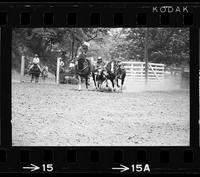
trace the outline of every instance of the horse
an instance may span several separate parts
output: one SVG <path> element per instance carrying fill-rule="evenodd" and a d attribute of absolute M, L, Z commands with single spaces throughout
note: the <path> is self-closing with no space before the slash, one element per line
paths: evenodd
<path fill-rule="evenodd" d="M 101 87 L 104 81 L 106 81 L 106 87 L 108 87 L 107 80 L 107 76 L 106 78 L 107 74 L 106 70 L 101 68 L 96 68 L 98 69 L 94 69 L 92 72 L 92 75 L 94 83 L 96 90 L 101 90 Z"/>
<path fill-rule="evenodd" d="M 33 64 L 33 66 L 30 70 L 29 72 L 31 76 L 31 84 L 34 79 L 35 79 L 35 83 L 38 83 L 39 81 L 39 77 L 41 72 L 40 69 L 37 64 Z"/>
<path fill-rule="evenodd" d="M 48 76 L 48 71 L 46 67 L 43 67 L 41 72 L 41 76 L 43 80 L 44 82 Z"/>
<path fill-rule="evenodd" d="M 107 77 L 106 75 L 107 79 L 109 79 L 111 81 L 112 85 L 112 91 L 113 91 L 117 90 L 115 88 L 115 83 L 119 89 L 119 87 L 120 87 L 118 83 L 118 79 L 121 79 L 121 92 L 122 90 L 122 89 L 126 75 L 126 72 L 124 68 L 123 69 L 121 65 L 118 65 L 120 64 L 116 61 L 111 61 L 107 64 L 106 68 L 107 72 Z"/>
<path fill-rule="evenodd" d="M 89 61 L 90 60 L 86 60 L 88 59 L 82 57 L 82 59 L 81 57 L 78 61 L 78 63 L 75 68 L 76 74 L 76 75 L 78 78 L 78 89 L 80 92 L 81 88 L 81 82 L 83 78 L 85 79 L 86 89 L 88 89 L 89 83 L 88 83 L 91 72 L 91 65 Z"/>
<path fill-rule="evenodd" d="M 115 80 L 116 78 L 117 87 L 121 89 L 121 93 L 122 91 L 122 90 L 124 82 L 126 75 L 126 70 L 120 65 L 119 65 L 116 72 L 116 76 Z M 118 80 L 119 79 L 121 80 L 121 84 L 119 87 Z"/>

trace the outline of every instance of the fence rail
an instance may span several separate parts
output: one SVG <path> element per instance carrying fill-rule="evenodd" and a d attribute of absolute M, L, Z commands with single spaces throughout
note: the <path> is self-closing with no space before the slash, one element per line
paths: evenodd
<path fill-rule="evenodd" d="M 132 62 L 128 61 L 126 62 L 122 62 L 126 70 L 127 76 L 137 80 L 145 80 L 145 62 Z M 150 63 L 149 62 L 148 71 L 148 79 L 151 80 L 160 80 L 164 78 L 164 64 Z"/>

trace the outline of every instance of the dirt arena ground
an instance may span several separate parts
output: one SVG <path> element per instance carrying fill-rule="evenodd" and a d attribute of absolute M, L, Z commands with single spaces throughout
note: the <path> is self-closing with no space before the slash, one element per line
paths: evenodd
<path fill-rule="evenodd" d="M 112 93 L 107 91 L 102 92 L 98 92 L 91 88 L 87 91 L 84 86 L 83 91 L 77 91 L 77 85 L 59 85 L 48 83 L 22 83 L 12 82 L 12 138 L 13 146 L 189 146 L 189 136 L 190 132 L 189 125 L 189 90 L 164 90 L 160 91 L 152 90 L 137 90 L 133 92 L 128 91 Z"/>

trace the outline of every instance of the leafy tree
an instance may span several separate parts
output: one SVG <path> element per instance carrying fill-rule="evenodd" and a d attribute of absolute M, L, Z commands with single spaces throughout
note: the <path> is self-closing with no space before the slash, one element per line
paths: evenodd
<path fill-rule="evenodd" d="M 90 47 L 88 53 L 88 57 L 92 57 L 95 59 L 99 56 L 103 57 L 103 59 L 109 61 L 112 57 L 116 59 L 120 58 L 125 61 L 144 61 L 145 39 L 146 28 L 16 28 L 13 30 L 12 53 L 12 64 L 13 68 L 20 69 L 21 56 L 23 52 L 26 56 L 28 61 L 31 61 L 35 53 L 39 55 L 42 64 L 47 63 L 50 69 L 50 72 L 55 72 L 56 68 L 56 58 L 60 55 L 67 64 L 76 57 L 78 48 L 84 40 L 90 42 Z M 150 62 L 163 63 L 168 65 L 173 64 L 189 64 L 189 28 L 148 28 L 148 58 Z"/>

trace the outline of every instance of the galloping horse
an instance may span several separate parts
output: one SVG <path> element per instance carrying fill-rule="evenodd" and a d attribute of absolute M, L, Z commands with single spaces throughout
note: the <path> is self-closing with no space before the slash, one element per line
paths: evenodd
<path fill-rule="evenodd" d="M 32 68 L 31 68 L 29 72 L 31 75 L 31 83 L 35 78 L 35 83 L 38 83 L 39 81 L 39 77 L 41 72 L 40 69 L 37 65 L 38 64 L 34 64 Z"/>
<path fill-rule="evenodd" d="M 115 78 L 117 83 L 117 87 L 120 87 L 121 88 L 121 92 L 123 87 L 123 86 L 126 75 L 126 70 L 120 65 L 119 65 L 116 72 L 116 78 Z M 121 86 L 119 86 L 118 81 L 118 79 L 121 79 Z"/>
<path fill-rule="evenodd" d="M 89 59 L 88 61 L 85 57 L 81 57 L 80 59 L 79 57 L 78 63 L 75 68 L 77 77 L 78 77 L 78 89 L 80 92 L 81 88 L 81 79 L 84 78 L 85 80 L 86 88 L 88 89 L 89 82 L 88 84 L 88 82 L 91 71 L 91 65 L 89 61 Z"/>
<path fill-rule="evenodd" d="M 115 82 L 118 88 L 119 87 L 120 87 L 118 84 L 118 79 L 121 79 L 121 90 L 122 92 L 122 89 L 124 82 L 126 74 L 126 73 L 125 69 L 122 68 L 117 61 L 111 61 L 107 64 L 106 68 L 107 72 L 107 79 L 109 79 L 111 81 L 112 85 L 112 91 L 115 91 Z"/>
<path fill-rule="evenodd" d="M 101 90 L 101 86 L 105 80 L 106 82 L 106 87 L 108 87 L 107 80 L 107 72 L 106 70 L 101 68 L 96 68 L 98 69 L 94 69 L 92 72 L 92 75 L 95 87 L 97 90 Z"/>

